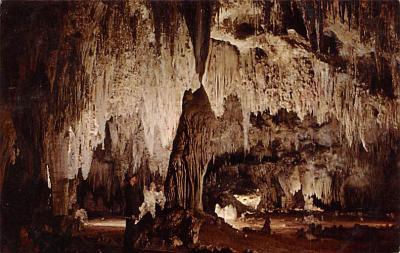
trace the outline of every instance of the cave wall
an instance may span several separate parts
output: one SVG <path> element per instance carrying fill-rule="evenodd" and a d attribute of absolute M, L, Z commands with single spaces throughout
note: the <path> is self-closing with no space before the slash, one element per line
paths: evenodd
<path fill-rule="evenodd" d="M 384 175 L 395 165 L 395 157 L 398 152 L 399 129 L 397 83 L 393 81 L 399 73 L 399 68 L 387 67 L 385 74 L 378 69 L 381 62 L 393 62 L 393 56 L 398 54 L 398 43 L 394 42 L 399 33 L 397 24 L 400 5 L 394 2 L 387 2 L 383 5 L 369 6 L 365 2 L 353 8 L 345 3 L 333 1 L 326 6 L 317 1 L 303 2 L 276 2 L 272 9 L 265 5 L 238 1 L 230 4 L 221 2 L 211 32 L 211 42 L 204 76 L 202 81 L 209 97 L 213 110 L 218 117 L 228 114 L 225 102 L 227 97 L 233 95 L 237 97 L 242 115 L 241 130 L 232 133 L 223 127 L 215 129 L 214 138 L 221 138 L 220 145 L 214 148 L 214 156 L 245 152 L 243 159 L 263 141 L 268 149 L 276 140 L 283 157 L 271 164 L 249 166 L 254 183 L 265 187 L 263 194 L 277 194 L 269 192 L 283 191 L 289 208 L 293 206 L 293 199 L 296 192 L 301 190 L 307 210 L 314 208 L 314 199 L 320 202 L 320 206 L 329 208 L 335 204 L 342 208 L 356 209 L 373 206 L 377 209 L 396 208 L 393 204 L 383 203 L 382 199 L 386 191 L 394 192 L 394 188 Z M 269 116 L 279 115 L 283 108 L 290 113 L 294 113 L 293 124 L 304 124 L 301 129 L 286 129 L 279 124 L 260 125 L 265 130 L 256 130 L 250 118 L 252 112 L 267 112 Z M 265 206 L 276 204 L 278 196 L 264 196 Z M 304 27 L 298 27 L 288 21 L 299 18 L 300 12 Z M 389 41 L 387 47 L 381 47 L 378 40 L 384 36 Z M 373 10 L 374 14 L 357 15 L 358 11 Z M 393 25 L 383 31 L 374 30 L 388 23 Z M 243 138 L 243 145 L 235 145 L 239 136 Z M 393 7 L 385 19 L 384 14 L 389 6 Z M 365 36 L 367 24 L 370 34 Z M 274 189 L 277 180 L 279 189 Z M 273 173 L 277 178 L 270 179 Z M 347 19 L 342 16 L 347 13 Z M 370 22 L 376 22 L 374 27 Z"/>
<path fill-rule="evenodd" d="M 96 175 L 103 165 L 97 163 L 95 150 L 105 148 L 107 125 L 110 133 L 112 169 L 122 183 L 124 172 L 140 170 L 145 163 L 152 172 L 157 172 L 165 177 L 170 166 L 170 157 L 182 110 L 182 98 L 185 90 L 198 88 L 202 82 L 213 112 L 223 126 L 215 129 L 215 138 L 219 140 L 213 151 L 215 157 L 225 153 L 248 152 L 260 141 L 267 141 L 266 133 L 253 134 L 254 127 L 250 120 L 252 113 L 268 111 L 269 115 L 276 115 L 281 108 L 293 113 L 302 121 L 309 115 L 314 116 L 318 125 L 337 121 L 332 138 L 337 138 L 337 145 L 346 146 L 361 159 L 355 159 L 353 175 L 369 170 L 365 166 L 377 168 L 385 165 L 389 158 L 398 154 L 397 142 L 400 119 L 398 96 L 400 92 L 399 45 L 399 1 L 372 2 L 368 1 L 296 1 L 241 1 L 208 1 L 192 5 L 178 1 L 64 2 L 3 2 L 1 9 L 1 55 L 1 112 L 7 114 L 2 142 L 6 154 L 0 162 L 2 174 L 11 169 L 10 162 L 18 149 L 26 171 L 32 171 L 38 181 L 50 181 L 54 214 L 65 215 L 71 207 L 69 192 L 75 193 L 69 181 L 77 177 L 80 168 L 84 180 L 91 174 Z M 230 105 L 224 101 L 238 100 Z M 376 161 L 362 163 L 357 160 Z"/>
<path fill-rule="evenodd" d="M 319 125 L 315 116 L 307 115 L 302 121 L 295 113 L 280 109 L 276 115 L 267 111 L 251 115 L 249 133 L 249 151 L 245 153 L 243 148 L 232 152 L 218 153 L 221 149 L 215 152 L 215 159 L 210 164 L 205 181 L 205 192 L 206 206 L 212 211 L 216 203 L 226 205 L 228 200 L 236 194 L 255 194 L 261 196 L 261 201 L 257 209 L 264 210 L 284 209 L 288 210 L 296 208 L 311 210 L 361 210 L 375 212 L 398 210 L 398 199 L 394 185 L 399 180 L 398 161 L 398 132 L 378 137 L 377 150 L 367 152 L 361 144 L 355 146 L 343 145 L 344 133 L 339 132 L 340 122 L 333 120 Z M 221 117 L 219 127 L 223 128 L 228 120 Z M 237 138 L 237 142 L 241 143 L 244 139 L 233 132 L 231 135 Z M 244 210 L 238 202 L 231 199 L 238 209 Z M 220 131 L 226 135 L 227 131 Z M 241 115 L 240 111 L 235 115 Z"/>
<path fill-rule="evenodd" d="M 128 162 L 118 168 L 120 176 L 130 170 L 135 171 L 146 157 L 151 156 L 151 170 L 165 173 L 168 162 L 169 151 L 181 110 L 181 97 L 184 90 L 198 83 L 190 38 L 182 16 L 177 17 L 177 25 L 174 34 L 176 43 L 172 45 L 164 42 L 171 38 L 159 33 L 158 39 L 162 42 L 157 46 L 155 25 L 151 5 L 134 1 L 113 3 L 93 2 L 57 3 L 53 2 L 27 3 L 8 2 L 2 5 L 3 39 L 8 42 L 2 46 L 4 80 L 2 87 L 2 102 L 10 105 L 14 114 L 21 113 L 35 119 L 30 136 L 20 135 L 16 138 L 37 144 L 39 153 L 41 177 L 47 180 L 45 173 L 49 167 L 52 190 L 54 214 L 68 214 L 68 179 L 74 179 L 80 167 L 86 179 L 92 166 L 93 151 L 100 145 L 104 145 L 106 123 L 112 116 L 121 126 L 113 135 L 113 152 L 116 157 L 130 148 L 131 157 L 126 159 L 121 154 L 120 163 Z M 15 13 L 22 8 L 26 12 L 22 19 Z M 143 139 L 135 137 L 138 130 Z M 185 66 L 176 70 L 175 65 Z M 15 49 L 14 44 L 22 46 Z"/>
<path fill-rule="evenodd" d="M 0 130 L 1 136 L 0 134 L 1 151 L 0 153 L 2 157 L 0 167 L 0 197 L 2 192 L 3 188 L 5 173 L 5 168 L 10 164 L 15 163 L 17 153 L 15 149 L 16 134 L 12 119 L 8 108 L 1 108 L 2 110 L 0 111 L 2 120 L 0 124 Z"/>
<path fill-rule="evenodd" d="M 342 131 L 346 133 L 346 138 L 350 145 L 354 142 L 362 143 L 368 150 L 368 144 L 376 142 L 374 138 L 376 131 L 387 131 L 393 128 L 397 129 L 399 124 L 397 99 L 391 99 L 384 95 L 380 96 L 371 96 L 367 82 L 358 79 L 358 75 L 366 74 L 367 69 L 357 70 L 357 61 L 377 51 L 372 41 L 363 41 L 358 36 L 358 29 L 348 28 L 346 21 L 343 23 L 333 20 L 329 10 L 324 15 L 331 19 L 325 19 L 323 24 L 324 30 L 335 33 L 342 46 L 338 56 L 323 54 L 320 50 L 310 47 L 310 42 L 291 30 L 280 36 L 273 36 L 267 32 L 256 32 L 245 39 L 235 37 L 238 25 L 256 20 L 254 27 L 259 23 L 268 23 L 263 18 L 264 10 L 262 5 L 256 6 L 240 1 L 233 5 L 220 6 L 220 14 L 216 16 L 218 24 L 212 27 L 211 36 L 212 42 L 205 76 L 203 81 L 210 99 L 213 108 L 217 115 L 221 115 L 223 111 L 223 99 L 230 94 L 236 94 L 242 103 L 245 118 L 243 123 L 245 134 L 249 125 L 248 118 L 251 112 L 269 110 L 273 115 L 281 108 L 296 112 L 302 120 L 306 114 L 316 115 L 319 124 L 334 117 L 342 123 Z M 393 42 L 390 47 L 385 48 L 389 62 L 394 61 L 398 54 L 398 44 L 393 40 L 399 36 L 399 29 L 395 29 L 397 22 L 398 13 L 393 13 L 387 21 L 391 23 L 393 29 L 386 32 L 387 39 Z M 391 77 L 399 76 L 399 68 L 391 68 Z M 400 10 L 398 4 L 391 2 L 386 2 L 389 6 L 393 3 L 393 12 Z M 384 15 L 383 8 L 379 14 Z M 392 81 L 393 88 L 397 85 Z M 379 33 L 375 36 L 383 36 Z"/>

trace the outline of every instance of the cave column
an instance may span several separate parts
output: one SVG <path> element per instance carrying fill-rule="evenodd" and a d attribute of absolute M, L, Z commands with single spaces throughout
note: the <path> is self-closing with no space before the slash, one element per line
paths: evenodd
<path fill-rule="evenodd" d="M 178 127 L 176 136 L 174 140 L 168 171 L 166 183 L 166 188 L 167 206 L 172 207 L 180 207 L 184 209 L 189 209 L 203 211 L 202 199 L 203 181 L 207 168 L 208 164 L 212 157 L 213 153 L 212 138 L 213 130 L 215 129 L 216 119 L 203 86 L 193 93 L 190 91 L 185 92 L 183 100 L 183 108 Z"/>

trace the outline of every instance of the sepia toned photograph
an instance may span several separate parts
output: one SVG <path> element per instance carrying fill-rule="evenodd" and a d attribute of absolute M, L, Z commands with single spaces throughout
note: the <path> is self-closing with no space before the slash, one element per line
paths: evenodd
<path fill-rule="evenodd" d="M 0 0 L 0 253 L 341 253 L 400 253 L 400 0 Z"/>

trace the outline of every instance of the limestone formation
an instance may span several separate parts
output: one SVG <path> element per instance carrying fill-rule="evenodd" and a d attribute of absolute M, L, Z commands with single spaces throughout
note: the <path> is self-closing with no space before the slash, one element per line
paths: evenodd
<path fill-rule="evenodd" d="M 247 0 L 163 1 L 144 0 L 100 1 L 2 1 L 1 8 L 0 164 L 0 188 L 3 217 L 24 217 L 14 221 L 21 226 L 31 223 L 34 212 L 46 210 L 57 216 L 71 215 L 81 208 L 87 210 L 89 216 L 94 213 L 121 215 L 123 204 L 122 190 L 126 173 L 139 172 L 141 186 L 155 181 L 159 186 L 164 184 L 168 207 L 209 211 L 229 201 L 241 214 L 247 209 L 235 201 L 234 194 L 259 194 L 261 199 L 256 209 L 354 210 L 359 209 L 380 212 L 398 210 L 400 199 L 398 195 L 400 147 L 400 2 L 396 0 L 379 1 L 359 0 L 288 0 L 254 1 Z"/>
<path fill-rule="evenodd" d="M 213 131 L 216 124 L 216 120 L 208 99 L 208 97 L 202 85 L 196 92 L 186 91 L 183 98 L 183 107 L 182 112 L 173 146 L 173 150 L 171 154 L 166 181 L 166 190 L 167 204 L 171 207 L 180 207 L 186 209 L 203 210 L 202 198 L 204 177 L 213 154 L 213 148 L 212 143 Z"/>

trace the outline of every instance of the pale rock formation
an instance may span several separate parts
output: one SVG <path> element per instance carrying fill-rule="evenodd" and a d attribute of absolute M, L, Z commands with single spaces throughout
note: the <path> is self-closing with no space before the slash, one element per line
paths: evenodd
<path fill-rule="evenodd" d="M 161 210 L 164 209 L 164 204 L 165 206 L 166 199 L 162 191 L 155 191 L 157 190 L 151 187 L 150 189 L 144 189 L 143 194 L 144 192 L 144 202 L 140 207 L 140 212 L 139 219 L 141 219 L 145 214 L 149 212 L 152 216 L 154 219 L 156 215 L 156 205 L 160 206 Z"/>
<path fill-rule="evenodd" d="M 235 207 L 231 205 L 228 205 L 224 207 L 222 207 L 218 204 L 216 204 L 215 209 L 215 213 L 216 213 L 218 217 L 222 218 L 227 222 L 233 221 L 237 219 L 237 212 Z"/>
<path fill-rule="evenodd" d="M 345 187 L 329 177 L 342 169 L 352 175 L 361 174 L 372 185 L 382 187 L 384 175 L 378 169 L 388 167 L 388 153 L 397 152 L 400 121 L 399 24 L 399 1 L 387 1 L 377 4 L 365 0 L 351 2 L 334 0 L 321 4 L 317 1 L 222 1 L 183 6 L 176 2 L 140 1 L 118 2 L 8 2 L 2 4 L 2 40 L 6 41 L 2 49 L 2 72 L 2 117 L 4 108 L 13 116 L 5 116 L 5 137 L 1 136 L 2 154 L 6 153 L 0 164 L 1 174 L 9 167 L 15 140 L 25 162 L 28 174 L 47 181 L 47 169 L 50 175 L 54 214 L 64 215 L 68 214 L 70 185 L 68 181 L 74 179 L 81 168 L 84 179 L 104 166 L 93 159 L 95 150 L 105 146 L 107 125 L 110 136 L 112 161 L 118 161 L 112 168 L 122 183 L 124 172 L 140 170 L 146 163 L 152 172 L 165 176 L 176 160 L 173 141 L 178 136 L 184 90 L 203 88 L 210 101 L 210 115 L 215 114 L 221 126 L 230 126 L 227 131 L 215 128 L 211 141 L 217 148 L 209 151 L 195 167 L 199 170 L 196 180 L 200 184 L 211 159 L 225 153 L 250 152 L 260 140 L 267 154 L 274 135 L 255 128 L 251 122 L 252 113 L 267 112 L 271 115 L 279 114 L 280 109 L 295 113 L 301 122 L 313 115 L 319 125 L 337 124 L 315 132 L 293 131 L 294 135 L 282 137 L 281 154 L 291 143 L 299 151 L 304 136 L 332 150 L 316 156 L 304 153 L 306 160 L 299 168 L 302 194 L 307 197 L 314 195 L 325 203 L 345 197 Z M 345 157 L 346 149 L 338 151 L 336 145 L 351 147 L 357 157 L 351 163 Z M 295 174 L 296 183 L 280 184 L 288 197 L 299 185 Z M 364 189 L 355 179 L 342 180 L 351 188 Z M 280 174 L 266 170 L 277 166 L 263 164 L 262 176 Z M 23 127 L 22 121 L 31 120 L 31 126 Z M 319 167 L 320 161 L 328 162 L 323 170 Z M 270 187 L 259 188 L 265 196 Z M 231 113 L 230 101 L 235 105 L 235 113 Z M 202 184 L 194 187 L 201 192 Z M 376 185 L 369 181 L 377 177 Z M 286 171 L 289 180 L 292 171 Z M 201 206 L 198 195 L 195 202 Z M 262 184 L 272 182 L 271 177 Z"/>

